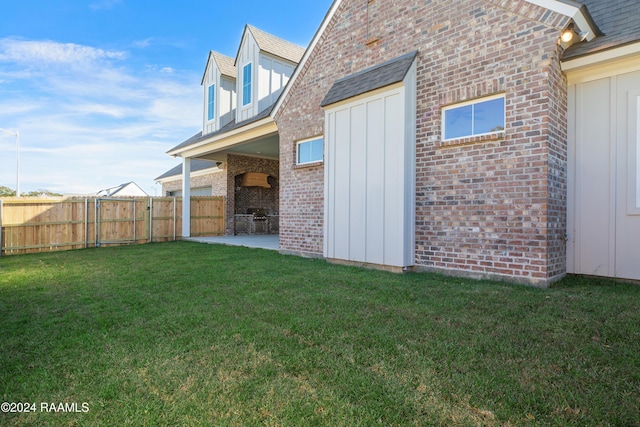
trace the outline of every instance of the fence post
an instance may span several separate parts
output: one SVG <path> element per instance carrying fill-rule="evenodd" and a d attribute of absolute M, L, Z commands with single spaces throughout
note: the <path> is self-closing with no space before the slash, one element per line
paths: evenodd
<path fill-rule="evenodd" d="M 88 198 L 85 198 L 84 211 L 84 222 L 85 228 L 84 232 L 85 240 L 85 246 L 84 244 L 85 249 L 88 248 Z"/>
<path fill-rule="evenodd" d="M 173 241 L 176 241 L 176 236 L 177 226 L 176 222 L 177 222 L 176 214 L 177 208 L 177 199 L 175 196 L 173 199 Z"/>
<path fill-rule="evenodd" d="M 153 241 L 153 198 L 149 196 L 149 243 L 152 243 Z"/>
<path fill-rule="evenodd" d="M 100 203 L 98 198 L 94 199 L 94 207 L 95 215 L 94 213 L 95 227 L 95 247 L 100 247 L 99 240 L 99 219 L 98 221 L 99 207 Z"/>

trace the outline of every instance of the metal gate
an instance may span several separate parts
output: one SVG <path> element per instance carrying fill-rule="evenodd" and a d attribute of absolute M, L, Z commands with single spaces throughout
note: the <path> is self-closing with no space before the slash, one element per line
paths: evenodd
<path fill-rule="evenodd" d="M 136 199 L 106 198 L 97 198 L 95 205 L 95 219 L 96 247 L 101 247 L 102 245 L 115 244 L 119 245 L 126 244 L 135 244 L 138 238 L 137 234 L 138 222 L 144 220 L 144 218 L 137 218 Z"/>

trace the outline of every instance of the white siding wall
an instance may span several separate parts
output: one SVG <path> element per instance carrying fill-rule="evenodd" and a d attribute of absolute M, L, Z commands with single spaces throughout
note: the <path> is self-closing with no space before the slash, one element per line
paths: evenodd
<path fill-rule="evenodd" d="M 325 224 L 324 255 L 328 258 L 405 268 L 414 264 L 415 198 L 415 94 L 413 82 L 416 77 L 413 70 L 404 86 L 327 109 L 325 116 Z"/>
<path fill-rule="evenodd" d="M 203 134 L 207 134 L 218 130 L 233 119 L 236 99 L 236 94 L 235 81 L 226 77 L 222 76 L 213 57 L 211 57 L 207 67 L 203 81 L 203 106 L 202 110 L 203 114 Z M 213 120 L 208 120 L 208 89 L 211 84 L 215 84 L 215 111 Z"/>
<path fill-rule="evenodd" d="M 263 53 L 260 54 L 258 88 L 258 112 L 261 112 L 275 102 L 292 75 L 295 67 L 295 64 L 284 61 Z"/>
<path fill-rule="evenodd" d="M 640 99 L 640 71 L 592 79 L 586 78 L 569 87 L 569 148 L 568 229 L 569 239 L 567 255 L 568 272 L 573 273 L 606 276 L 640 280 L 640 211 L 638 207 L 637 190 L 639 161 L 637 156 L 640 121 L 639 107 Z"/>
<path fill-rule="evenodd" d="M 259 113 L 257 100 L 258 96 L 257 88 L 258 84 L 259 50 L 257 43 L 249 31 L 246 31 L 240 47 L 236 64 L 237 76 L 237 99 L 236 103 L 237 107 L 237 121 L 239 122 L 251 118 Z M 244 66 L 249 63 L 252 63 L 252 90 L 251 103 L 243 107 L 243 72 Z"/>
<path fill-rule="evenodd" d="M 218 109 L 219 117 L 219 128 L 223 127 L 235 118 L 236 100 L 236 85 L 234 80 L 222 76 L 220 80 L 219 91 L 219 105 Z"/>
<path fill-rule="evenodd" d="M 220 73 L 213 58 L 210 58 L 210 61 L 207 67 L 205 76 L 203 80 L 203 106 L 202 110 L 203 114 L 203 134 L 207 134 L 217 130 L 217 114 L 214 115 L 214 120 L 208 120 L 208 89 L 211 84 L 216 84 L 216 92 L 218 92 Z M 217 101 L 216 103 L 216 109 L 218 108 Z M 216 93 L 216 102 L 218 97 Z"/>

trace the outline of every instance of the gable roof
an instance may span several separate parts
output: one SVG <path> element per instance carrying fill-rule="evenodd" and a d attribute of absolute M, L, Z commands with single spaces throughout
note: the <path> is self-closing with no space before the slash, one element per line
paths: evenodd
<path fill-rule="evenodd" d="M 245 32 L 250 32 L 257 44 L 260 50 L 273 55 L 294 63 L 299 63 L 303 56 L 306 49 L 261 30 L 253 26 L 246 24 L 242 39 L 244 39 Z M 235 61 L 237 62 L 238 54 Z"/>
<path fill-rule="evenodd" d="M 230 77 L 236 80 L 236 68 L 234 64 L 234 59 L 228 56 L 219 53 L 212 50 L 211 54 L 216 62 L 220 71 L 222 75 Z"/>
<path fill-rule="evenodd" d="M 211 168 L 214 168 L 218 166 L 219 162 L 197 159 L 191 159 L 191 173 L 200 171 Z M 157 181 L 167 178 L 175 176 L 182 177 L 182 163 L 173 168 L 156 178 L 154 179 Z"/>
<path fill-rule="evenodd" d="M 147 195 L 147 193 L 133 181 L 132 181 L 117 186 L 101 190 L 96 193 L 97 196 L 112 197 L 118 196 L 122 196 Z"/>
<path fill-rule="evenodd" d="M 563 59 L 569 59 L 640 41 L 640 2 L 637 0 L 582 0 L 581 3 L 586 6 L 591 16 L 600 29 L 603 35 L 591 41 L 579 43 L 572 46 L 564 53 Z"/>
<path fill-rule="evenodd" d="M 330 89 L 320 105 L 322 107 L 332 104 L 387 86 L 403 81 L 406 76 L 418 53 L 417 50 L 409 53 L 381 64 L 366 69 L 337 80 Z"/>
<path fill-rule="evenodd" d="M 222 75 L 236 80 L 236 68 L 234 64 L 234 59 L 232 58 L 214 51 L 210 51 L 209 55 L 203 76 L 201 80 L 201 84 L 203 84 L 207 74 L 208 69 L 212 59 L 214 60 L 221 74 Z"/>

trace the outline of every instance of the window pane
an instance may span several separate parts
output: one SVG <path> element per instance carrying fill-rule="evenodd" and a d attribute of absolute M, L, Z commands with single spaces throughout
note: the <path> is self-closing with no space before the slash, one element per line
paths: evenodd
<path fill-rule="evenodd" d="M 212 120 L 214 118 L 215 106 L 215 87 L 216 86 L 212 85 L 208 87 L 208 120 Z"/>
<path fill-rule="evenodd" d="M 243 105 L 247 105 L 247 104 L 251 103 L 251 84 L 252 82 L 251 63 L 248 64 L 243 67 Z"/>
<path fill-rule="evenodd" d="M 469 105 L 447 110 L 444 111 L 445 119 L 445 139 L 450 139 L 472 135 L 472 105 Z"/>
<path fill-rule="evenodd" d="M 311 161 L 311 145 L 308 143 L 301 143 L 299 144 L 298 145 L 298 163 L 306 163 Z"/>
<path fill-rule="evenodd" d="M 504 130 L 504 98 L 495 99 L 478 103 L 474 105 L 474 134 L 482 134 Z"/>
<path fill-rule="evenodd" d="M 321 161 L 323 158 L 323 139 L 317 139 L 319 140 L 312 141 L 311 144 L 311 160 L 314 161 Z"/>

